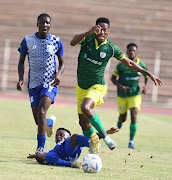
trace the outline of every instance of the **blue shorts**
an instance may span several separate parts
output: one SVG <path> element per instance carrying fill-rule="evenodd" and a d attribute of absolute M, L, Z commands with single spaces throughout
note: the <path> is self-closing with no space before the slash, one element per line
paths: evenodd
<path fill-rule="evenodd" d="M 82 147 L 78 146 L 75 148 L 72 147 L 69 141 L 70 137 L 68 137 L 68 138 L 61 142 L 56 145 L 53 150 L 49 151 L 47 154 L 50 156 L 54 156 L 54 157 L 68 161 L 74 161 L 79 157 L 82 150 Z"/>
<path fill-rule="evenodd" d="M 53 104 L 58 91 L 58 87 L 57 86 L 53 86 L 46 88 L 43 87 L 43 85 L 40 85 L 36 87 L 28 90 L 29 92 L 31 107 L 37 106 L 39 103 L 41 97 L 45 95 L 51 98 L 52 100 L 52 102 Z"/>

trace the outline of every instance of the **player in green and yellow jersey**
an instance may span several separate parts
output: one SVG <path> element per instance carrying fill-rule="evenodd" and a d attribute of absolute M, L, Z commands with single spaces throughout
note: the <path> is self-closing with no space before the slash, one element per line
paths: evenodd
<path fill-rule="evenodd" d="M 139 84 L 140 75 L 141 73 L 134 71 L 122 63 L 119 63 L 116 68 L 111 78 L 112 82 L 117 86 L 117 102 L 119 114 L 119 119 L 117 125 L 119 129 L 122 127 L 122 123 L 126 121 L 127 115 L 127 111 L 129 108 L 131 116 L 130 133 L 130 138 L 129 142 L 128 147 L 131 148 L 135 149 L 134 140 L 133 142 L 136 133 L 138 124 L 137 123 L 137 114 L 139 110 L 140 112 L 141 98 L 141 94 Z M 138 64 L 140 66 L 146 70 L 147 70 L 147 66 L 143 63 L 142 63 L 138 57 L 138 48 L 136 44 L 134 43 L 129 43 L 127 46 L 127 52 L 128 58 L 132 60 Z M 146 94 L 146 88 L 148 80 L 148 76 L 144 74 L 144 84 L 142 92 L 144 94 Z"/>
<path fill-rule="evenodd" d="M 104 77 L 104 72 L 107 64 L 110 58 L 114 57 L 122 62 L 132 69 L 139 72 L 143 73 L 149 76 L 153 80 L 155 84 L 161 85 L 162 83 L 160 79 L 138 65 L 133 61 L 127 58 L 121 51 L 117 46 L 110 42 L 107 38 L 110 31 L 110 23 L 108 19 L 103 17 L 96 20 L 96 25 L 86 32 L 80 34 L 76 34 L 71 41 L 70 45 L 74 46 L 77 44 L 81 44 L 81 49 L 78 58 L 78 63 L 77 76 L 78 84 L 76 88 L 77 105 L 77 109 L 79 118 L 79 123 L 82 128 L 83 133 L 86 137 L 90 137 L 94 131 L 93 127 L 100 133 L 103 138 L 105 142 L 111 150 L 117 146 L 115 142 L 108 136 L 97 114 L 93 109 L 96 106 L 103 104 L 103 98 L 106 92 L 106 87 Z"/>

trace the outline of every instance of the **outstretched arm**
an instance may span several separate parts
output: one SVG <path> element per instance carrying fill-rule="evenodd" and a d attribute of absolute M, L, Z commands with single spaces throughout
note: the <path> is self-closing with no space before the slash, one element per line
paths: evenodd
<path fill-rule="evenodd" d="M 156 85 L 158 84 L 159 86 L 163 85 L 162 81 L 157 77 L 148 71 L 143 68 L 133 61 L 129 59 L 126 57 L 125 57 L 120 61 L 123 63 L 128 67 L 133 70 L 139 72 L 140 72 L 145 75 L 148 75 L 154 83 Z"/>
<path fill-rule="evenodd" d="M 100 33 L 101 29 L 100 25 L 96 25 L 94 26 L 88 31 L 80 34 L 76 34 L 73 38 L 70 43 L 70 45 L 74 46 L 79 43 L 80 43 L 82 39 L 88 35 L 93 33 L 98 34 Z"/>
<path fill-rule="evenodd" d="M 28 154 L 30 155 L 26 158 L 36 159 L 37 161 L 38 162 L 43 164 L 52 165 L 61 166 L 70 167 L 77 168 L 81 168 L 81 162 L 77 161 L 72 162 L 63 160 L 58 158 L 54 156 L 51 156 L 44 152 L 37 152 L 34 154 Z"/>

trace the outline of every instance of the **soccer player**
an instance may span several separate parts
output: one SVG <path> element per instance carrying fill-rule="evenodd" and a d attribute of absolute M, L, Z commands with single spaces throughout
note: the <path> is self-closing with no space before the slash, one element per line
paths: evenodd
<path fill-rule="evenodd" d="M 54 103 L 55 98 L 58 91 L 58 87 L 57 86 L 60 82 L 61 75 L 64 70 L 63 55 L 63 44 L 59 37 L 51 34 L 49 32 L 51 24 L 51 18 L 48 14 L 44 13 L 38 16 L 37 21 L 38 32 L 34 34 L 26 36 L 22 41 L 20 46 L 18 50 L 20 52 L 20 56 L 18 65 L 18 69 L 19 81 L 17 84 L 17 89 L 22 92 L 24 84 L 23 76 L 24 78 L 24 65 L 26 54 L 28 57 L 29 67 L 28 84 L 28 88 L 30 99 L 31 106 L 33 115 L 36 125 L 38 125 L 37 143 L 37 151 L 43 151 L 44 149 L 46 137 L 45 134 L 47 128 L 47 135 L 51 136 L 53 129 L 55 118 L 55 116 L 52 116 L 48 119 L 46 119 L 46 115 L 49 108 L 52 103 Z M 55 56 L 59 57 L 58 58 L 59 65 L 57 71 Z"/>
<path fill-rule="evenodd" d="M 111 78 L 113 84 L 117 86 L 117 102 L 119 114 L 119 118 L 117 124 L 117 125 L 119 129 L 122 127 L 122 123 L 126 121 L 127 115 L 127 111 L 129 108 L 131 116 L 130 133 L 130 138 L 129 142 L 128 147 L 131 148 L 135 149 L 136 147 L 134 144 L 134 139 L 137 129 L 138 126 L 137 121 L 137 114 L 139 110 L 140 112 L 141 98 L 141 94 L 139 85 L 140 73 L 134 71 L 122 63 L 119 63 L 116 68 Z M 142 63 L 138 57 L 138 48 L 136 44 L 134 43 L 129 43 L 127 46 L 127 52 L 128 58 L 135 62 L 139 65 L 147 71 L 147 67 L 143 62 Z M 144 85 L 142 91 L 143 94 L 146 94 L 147 90 L 146 88 L 148 80 L 148 76 L 144 74 Z"/>
<path fill-rule="evenodd" d="M 101 135 L 100 137 L 98 132 L 98 134 L 94 133 L 91 135 L 91 139 L 86 137 L 82 135 L 75 134 L 71 135 L 70 131 L 64 128 L 58 128 L 56 132 L 55 138 L 56 146 L 50 151 L 48 153 L 44 152 L 37 152 L 34 154 L 28 154 L 30 155 L 26 158 L 35 158 L 39 163 L 43 164 L 61 166 L 80 168 L 81 166 L 81 162 L 77 161 L 76 161 L 79 157 L 82 151 L 82 147 L 86 147 L 90 148 L 90 153 L 96 153 L 98 152 L 96 146 L 98 146 L 99 138 L 101 138 Z M 109 134 L 113 134 L 119 131 L 118 130 L 117 128 L 112 127 L 111 129 L 107 130 L 108 135 Z"/>
<path fill-rule="evenodd" d="M 143 68 L 136 63 L 125 56 L 117 46 L 107 39 L 108 35 L 110 31 L 110 24 L 109 19 L 103 17 L 96 20 L 96 25 L 89 30 L 85 32 L 80 34 L 76 34 L 71 41 L 70 45 L 74 46 L 77 44 L 81 44 L 80 52 L 78 58 L 78 62 L 77 75 L 78 85 L 76 86 L 77 108 L 79 119 L 79 123 L 82 128 L 83 133 L 86 137 L 90 137 L 94 131 L 93 127 L 103 136 L 104 141 L 111 150 L 117 146 L 115 142 L 108 136 L 103 126 L 97 113 L 93 110 L 95 106 L 101 105 L 103 102 L 103 98 L 106 92 L 106 87 L 104 77 L 104 72 L 107 64 L 110 58 L 114 57 L 119 60 L 124 64 L 131 69 L 146 75 L 149 76 L 154 83 L 161 85 L 162 83 L 160 79 L 152 74 L 148 71 Z"/>

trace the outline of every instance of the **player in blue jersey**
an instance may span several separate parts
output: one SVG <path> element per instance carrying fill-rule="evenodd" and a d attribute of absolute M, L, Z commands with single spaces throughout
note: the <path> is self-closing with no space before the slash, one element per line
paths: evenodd
<path fill-rule="evenodd" d="M 37 139 L 38 143 L 37 147 L 37 151 L 43 151 L 44 149 L 46 137 L 45 133 L 47 129 L 47 135 L 51 136 L 55 119 L 55 116 L 51 116 L 50 120 L 45 118 L 48 110 L 50 106 L 54 102 L 58 89 L 57 85 L 59 85 L 61 76 L 64 70 L 63 55 L 63 44 L 59 37 L 50 34 L 49 32 L 51 24 L 51 18 L 48 14 L 44 13 L 38 16 L 37 21 L 38 32 L 34 34 L 26 36 L 22 41 L 20 46 L 18 50 L 20 52 L 20 56 L 18 65 L 18 69 L 19 81 L 17 84 L 17 89 L 22 92 L 24 84 L 24 64 L 26 56 L 28 56 L 29 69 L 28 80 L 28 88 L 30 99 L 31 106 L 35 122 L 38 126 L 38 130 Z M 57 71 L 55 56 L 59 57 L 58 58 L 59 65 Z"/>
<path fill-rule="evenodd" d="M 35 158 L 39 163 L 43 164 L 61 166 L 80 168 L 81 164 L 79 161 L 76 161 L 79 157 L 82 151 L 82 147 L 86 147 L 90 148 L 90 153 L 96 153 L 96 146 L 98 145 L 99 139 L 101 137 L 99 133 L 97 134 L 93 133 L 90 138 L 88 138 L 82 135 L 75 134 L 71 135 L 70 131 L 64 128 L 60 128 L 58 129 L 57 129 L 55 138 L 56 146 L 50 151 L 48 153 L 44 152 L 39 152 L 39 151 L 34 154 L 29 154 L 28 158 Z M 107 134 L 113 134 L 119 131 L 118 130 L 117 128 L 112 127 L 111 129 L 107 130 Z"/>

